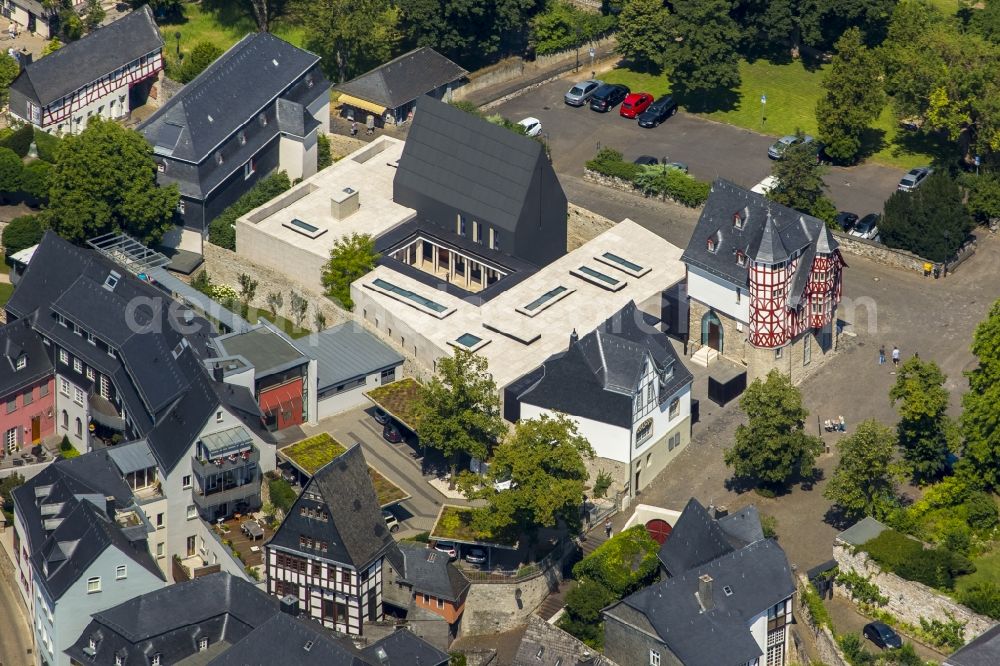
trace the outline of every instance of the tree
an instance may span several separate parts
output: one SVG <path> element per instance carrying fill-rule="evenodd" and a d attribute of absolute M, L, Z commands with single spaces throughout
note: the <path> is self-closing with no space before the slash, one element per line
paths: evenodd
<path fill-rule="evenodd" d="M 615 17 L 585 10 L 564 0 L 556 0 L 549 5 L 545 11 L 535 15 L 531 20 L 530 45 L 536 54 L 541 55 L 559 52 L 574 47 L 578 47 L 585 42 L 594 39 L 613 28 L 615 24 Z"/>
<path fill-rule="evenodd" d="M 308 300 L 304 297 L 295 291 L 291 291 L 290 294 L 289 304 L 293 320 L 297 329 L 301 329 L 308 309 Z"/>
<path fill-rule="evenodd" d="M 732 89 L 740 84 L 740 76 L 736 46 L 740 40 L 739 28 L 729 15 L 730 3 L 726 0 L 674 0 L 671 21 L 671 34 L 673 41 L 665 51 L 665 60 L 671 72 L 671 81 L 675 90 L 687 96 L 697 95 L 720 89 Z"/>
<path fill-rule="evenodd" d="M 903 363 L 897 371 L 896 381 L 889 394 L 892 404 L 899 408 L 900 420 L 897 428 L 899 443 L 904 459 L 916 480 L 927 481 L 938 478 L 947 471 L 949 454 L 956 444 L 957 432 L 955 425 L 946 413 L 949 401 L 948 391 L 944 387 L 946 377 L 932 360 L 926 362 L 915 355 Z"/>
<path fill-rule="evenodd" d="M 398 30 L 399 10 L 388 0 L 312 0 L 302 5 L 306 47 L 320 56 L 327 75 L 339 82 L 343 82 L 380 64 L 390 60 L 400 39 Z"/>
<path fill-rule="evenodd" d="M 603 641 L 603 620 L 601 612 L 605 607 L 618 600 L 614 594 L 598 582 L 586 579 L 570 589 L 566 596 L 565 614 L 558 621 L 559 627 L 594 648 L 599 650 Z"/>
<path fill-rule="evenodd" d="M 22 180 L 23 164 L 21 159 L 15 152 L 8 148 L 0 147 L 0 200 L 6 199 L 9 195 L 20 191 L 22 184 Z"/>
<path fill-rule="evenodd" d="M 767 197 L 776 202 L 822 219 L 830 225 L 836 216 L 836 209 L 825 194 L 826 186 L 823 179 L 826 169 L 817 159 L 815 144 L 803 142 L 804 134 L 800 131 L 796 133 L 798 142 L 788 147 L 784 152 L 781 159 L 775 161 L 772 167 L 772 174 L 778 183 L 767 192 Z"/>
<path fill-rule="evenodd" d="M 315 330 L 318 332 L 324 330 L 326 327 L 327 320 L 326 316 L 322 311 L 317 308 L 314 313 L 313 319 Z"/>
<path fill-rule="evenodd" d="M 834 44 L 847 29 L 855 27 L 860 30 L 866 43 L 870 45 L 880 44 L 884 38 L 897 0 L 803 0 L 798 3 L 798 22 L 801 39 L 804 43 L 817 48 L 824 49 Z"/>
<path fill-rule="evenodd" d="M 240 298 L 244 305 L 249 306 L 255 295 L 258 285 L 258 281 L 248 274 L 242 273 L 238 276 L 238 280 L 240 287 Z"/>
<path fill-rule="evenodd" d="M 41 160 L 33 160 L 24 166 L 22 173 L 22 182 L 21 187 L 23 192 L 40 204 L 44 204 L 48 202 L 48 195 L 49 181 L 52 169 L 52 165 Z"/>
<path fill-rule="evenodd" d="M 899 504 L 897 489 L 900 471 L 893 459 L 897 443 L 896 436 L 891 429 L 873 420 L 866 420 L 858 425 L 854 433 L 842 439 L 837 445 L 840 457 L 833 475 L 824 491 L 824 496 L 838 506 L 847 518 L 854 520 L 869 516 L 882 520 Z"/>
<path fill-rule="evenodd" d="M 833 159 L 846 163 L 854 163 L 861 153 L 863 134 L 879 116 L 885 103 L 885 97 L 880 80 L 882 68 L 876 54 L 863 46 L 861 32 L 856 28 L 850 28 L 837 42 L 837 53 L 822 82 L 826 94 L 818 101 L 816 112 L 820 140 L 824 143 L 826 153 Z"/>
<path fill-rule="evenodd" d="M 178 76 L 180 82 L 187 83 L 191 81 L 222 55 L 223 51 L 212 42 L 204 41 L 197 43 L 185 57 L 181 65 Z"/>
<path fill-rule="evenodd" d="M 29 124 L 24 124 L 13 131 L 13 133 L 0 140 L 0 146 L 12 149 L 18 157 L 25 158 L 29 153 L 31 144 L 34 139 L 34 128 Z"/>
<path fill-rule="evenodd" d="M 1000 1 L 996 0 L 985 0 L 980 9 L 972 9 L 969 25 L 971 29 L 984 38 L 996 44 L 1000 44 Z"/>
<path fill-rule="evenodd" d="M 973 222 L 963 202 L 963 195 L 956 181 L 945 172 L 937 172 L 928 177 L 920 187 L 912 192 L 894 192 L 885 203 L 883 217 L 879 225 L 881 239 L 888 247 L 905 249 L 931 261 L 942 262 L 951 259 L 962 245 L 973 226 Z"/>
<path fill-rule="evenodd" d="M 650 70 L 658 69 L 663 63 L 663 55 L 670 45 L 671 39 L 670 29 L 671 17 L 662 0 L 630 0 L 624 7 L 619 17 L 616 38 L 618 43 L 617 50 L 639 69 Z"/>
<path fill-rule="evenodd" d="M 4 52 L 0 54 L 0 103 L 5 104 L 7 103 L 9 92 L 9 87 L 20 72 L 20 66 L 17 60 Z"/>
<path fill-rule="evenodd" d="M 235 251 L 235 223 L 237 219 L 281 194 L 291 188 L 291 182 L 285 171 L 278 171 L 258 181 L 249 191 L 245 193 L 235 202 L 229 206 L 209 224 L 209 240 L 212 244 Z"/>
<path fill-rule="evenodd" d="M 44 45 L 42 52 L 42 56 L 46 56 L 52 54 L 63 46 L 63 43 L 57 37 L 53 37 Z"/>
<path fill-rule="evenodd" d="M 249 0 L 250 5 L 257 25 L 260 32 L 270 32 L 273 25 L 274 20 L 285 13 L 287 3 L 286 0 Z"/>
<path fill-rule="evenodd" d="M 113 121 L 94 117 L 82 133 L 65 138 L 59 148 L 57 162 L 51 173 L 49 190 L 50 206 L 45 212 L 46 222 L 62 237 L 77 243 L 107 232 L 125 232 L 145 243 L 156 243 L 173 224 L 174 213 L 179 199 L 177 186 L 157 187 L 156 170 L 151 147 L 142 135 Z"/>
<path fill-rule="evenodd" d="M 329 135 L 324 132 L 319 132 L 317 140 L 317 170 L 322 170 L 333 164 L 333 157 L 331 151 L 331 147 Z"/>
<path fill-rule="evenodd" d="M 561 521 L 574 532 L 579 529 L 581 500 L 585 492 L 588 473 L 584 460 L 593 458 L 593 451 L 588 441 L 579 433 L 575 424 L 562 414 L 553 418 L 544 415 L 537 419 L 524 419 L 518 422 L 502 444 L 496 448 L 490 469 L 490 481 L 510 481 L 510 489 L 498 491 L 491 482 L 466 493 L 468 497 L 488 500 L 488 505 L 475 512 L 473 523 L 478 532 L 498 534 L 514 526 L 534 535 L 540 527 L 554 527 Z"/>
<path fill-rule="evenodd" d="M 754 481 L 770 490 L 786 485 L 794 478 L 812 473 L 815 458 L 823 448 L 819 438 L 805 434 L 804 421 L 808 413 L 802 405 L 801 393 L 786 376 L 773 369 L 763 382 L 758 378 L 748 387 L 740 399 L 740 408 L 748 418 L 748 423 L 737 426 L 734 446 L 724 451 L 725 464 L 732 469 L 734 476 Z"/>
<path fill-rule="evenodd" d="M 183 0 L 128 0 L 132 9 L 137 9 L 144 5 L 148 4 L 153 11 L 158 22 L 165 20 L 172 22 L 176 22 L 184 16 L 183 7 Z"/>
<path fill-rule="evenodd" d="M 82 17 L 85 28 L 87 32 L 91 32 L 99 27 L 106 17 L 106 13 L 103 8 L 100 0 L 87 0 L 85 8 Z"/>
<path fill-rule="evenodd" d="M 281 292 L 269 292 L 266 297 L 267 304 L 272 313 L 276 315 L 280 314 L 280 311 L 283 306 L 284 300 Z"/>
<path fill-rule="evenodd" d="M 963 394 L 961 423 L 963 439 L 963 459 L 960 464 L 963 472 L 988 489 L 1000 489 L 1000 300 L 992 305 L 986 319 L 978 325 L 973 337 L 972 352 L 977 357 L 978 365 L 966 374 L 969 384 L 968 390 Z"/>
<path fill-rule="evenodd" d="M 16 217 L 7 224 L 2 233 L 2 241 L 6 255 L 9 256 L 19 251 L 35 245 L 40 242 L 44 233 L 44 228 L 40 216 L 36 214 Z"/>
<path fill-rule="evenodd" d="M 321 280 L 328 296 L 338 302 L 346 309 L 352 310 L 354 305 L 350 292 L 351 283 L 370 272 L 380 256 L 375 250 L 374 240 L 369 234 L 359 234 L 355 232 L 349 236 L 338 239 L 330 250 L 330 258 L 324 265 Z"/>
<path fill-rule="evenodd" d="M 439 451 L 449 460 L 453 481 L 461 455 L 485 460 L 506 429 L 500 413 L 498 391 L 485 358 L 464 350 L 456 350 L 454 357 L 444 357 L 437 362 L 437 374 L 421 388 L 417 404 L 417 433 L 424 444 Z"/>
<path fill-rule="evenodd" d="M 979 175 L 971 175 L 965 179 L 964 184 L 968 191 L 967 210 L 979 224 L 990 224 L 1000 221 L 1000 172 L 986 172 Z"/>
<path fill-rule="evenodd" d="M 787 51 L 789 44 L 797 43 L 798 0 L 737 0 L 731 13 L 734 19 L 741 28 L 744 35 L 742 46 L 743 51 L 752 55 L 756 53 L 775 54 L 783 50 Z"/>

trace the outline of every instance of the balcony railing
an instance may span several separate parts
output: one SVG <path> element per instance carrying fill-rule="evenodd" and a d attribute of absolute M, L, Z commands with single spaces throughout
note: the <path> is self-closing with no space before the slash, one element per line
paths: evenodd
<path fill-rule="evenodd" d="M 258 472 L 252 480 L 243 484 L 224 488 L 220 490 L 196 490 L 193 494 L 195 504 L 202 509 L 209 509 L 225 503 L 234 503 L 245 502 L 251 506 L 260 506 L 261 476 Z"/>
<path fill-rule="evenodd" d="M 196 456 L 192 458 L 192 470 L 204 487 L 206 480 L 212 476 L 230 471 L 239 470 L 251 464 L 258 465 L 260 458 L 260 452 L 256 447 L 252 447 L 248 451 L 231 456 L 225 456 L 215 460 Z"/>

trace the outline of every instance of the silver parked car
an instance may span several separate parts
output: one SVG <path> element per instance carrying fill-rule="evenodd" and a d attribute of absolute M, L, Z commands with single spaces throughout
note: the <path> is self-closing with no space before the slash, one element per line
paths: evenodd
<path fill-rule="evenodd" d="M 918 167 L 911 170 L 902 177 L 898 185 L 898 191 L 909 192 L 914 190 L 922 184 L 926 178 L 934 172 L 933 168 L 929 167 Z"/>
<path fill-rule="evenodd" d="M 768 152 L 768 157 L 778 160 L 782 159 L 786 150 L 800 141 L 796 135 L 785 135 L 769 147 Z M 804 135 L 802 138 L 802 143 L 809 144 L 815 140 L 811 135 Z"/>
<path fill-rule="evenodd" d="M 878 225 L 882 216 L 874 212 L 863 217 L 855 223 L 848 233 L 852 236 L 868 240 L 876 240 L 879 233 Z"/>
<path fill-rule="evenodd" d="M 604 83 L 599 80 L 586 80 L 573 85 L 571 89 L 565 94 L 564 99 L 565 104 L 578 107 L 585 105 L 592 95 L 594 91 Z"/>

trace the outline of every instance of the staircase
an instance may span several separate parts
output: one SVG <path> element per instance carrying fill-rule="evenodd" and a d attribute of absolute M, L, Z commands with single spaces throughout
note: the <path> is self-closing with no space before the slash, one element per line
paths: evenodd
<path fill-rule="evenodd" d="M 566 594 L 576 585 L 577 581 L 567 578 L 561 582 L 557 590 L 548 596 L 535 612 L 539 617 L 548 622 L 564 607 Z M 599 546 L 607 540 L 602 522 L 598 526 L 591 530 L 581 544 L 582 557 L 589 555 Z"/>
<path fill-rule="evenodd" d="M 692 362 L 703 367 L 708 367 L 709 363 L 719 357 L 719 354 L 717 350 L 713 349 L 706 345 L 704 345 L 697 350 L 691 357 Z"/>

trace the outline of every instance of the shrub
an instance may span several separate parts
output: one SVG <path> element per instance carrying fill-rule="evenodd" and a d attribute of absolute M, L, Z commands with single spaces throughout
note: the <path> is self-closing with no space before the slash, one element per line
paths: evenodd
<path fill-rule="evenodd" d="M 657 557 L 659 545 L 648 533 L 643 525 L 626 530 L 611 538 L 574 566 L 573 575 L 580 580 L 590 580 L 599 583 L 619 598 L 651 583 L 658 573 L 659 563 Z"/>
<path fill-rule="evenodd" d="M 24 215 L 13 219 L 4 229 L 2 235 L 2 241 L 7 257 L 21 250 L 32 246 L 40 242 L 44 232 L 41 217 L 37 215 Z"/>
<path fill-rule="evenodd" d="M 964 505 L 969 525 L 975 530 L 989 530 L 996 526 L 1000 520 L 1000 516 L 996 503 L 991 495 L 982 491 L 973 491 Z"/>
<path fill-rule="evenodd" d="M 802 589 L 801 598 L 817 626 L 824 626 L 833 629 L 831 620 L 829 614 L 820 597 L 815 587 L 810 582 Z"/>
<path fill-rule="evenodd" d="M 60 138 L 39 129 L 35 129 L 34 134 L 34 140 L 39 158 L 49 163 L 55 163 L 57 151 L 62 142 Z"/>
<path fill-rule="evenodd" d="M 851 594 L 852 598 L 860 603 L 868 605 L 881 607 L 887 604 L 889 600 L 886 596 L 882 595 L 879 588 L 867 578 L 853 571 L 846 571 L 838 574 L 836 578 L 837 582 L 845 586 Z"/>
<path fill-rule="evenodd" d="M 620 178 L 633 183 L 642 170 L 640 166 L 629 162 L 625 162 L 621 153 L 611 148 L 602 148 L 593 159 L 586 162 L 586 168 L 606 176 Z"/>
<path fill-rule="evenodd" d="M 317 170 L 323 170 L 333 163 L 330 140 L 328 135 L 323 132 L 319 132 L 317 142 Z"/>
<path fill-rule="evenodd" d="M 22 173 L 22 189 L 25 194 L 41 204 L 45 204 L 48 200 L 49 182 L 50 174 L 53 168 L 51 164 L 42 160 L 33 160 L 24 166 Z"/>
<path fill-rule="evenodd" d="M 608 471 L 601 470 L 596 477 L 593 489 L 593 496 L 596 498 L 604 498 L 612 483 L 612 476 Z"/>
<path fill-rule="evenodd" d="M 567 593 L 566 599 L 565 614 L 559 621 L 558 626 L 569 633 L 596 649 L 601 649 L 603 641 L 603 632 L 600 612 L 603 608 L 617 600 L 617 596 L 598 582 L 591 580 L 581 582 Z"/>
<path fill-rule="evenodd" d="M 860 634 L 844 634 L 837 638 L 840 647 L 848 661 L 854 666 L 867 666 L 875 662 L 874 656 L 867 652 L 864 648 L 864 644 Z"/>
<path fill-rule="evenodd" d="M 281 510 L 286 514 L 289 512 L 297 497 L 295 492 L 289 483 L 282 478 L 269 480 L 268 485 L 270 496 L 270 502 L 277 508 Z"/>
<path fill-rule="evenodd" d="M 63 459 L 68 460 L 79 456 L 80 454 L 71 444 L 67 436 L 64 435 L 60 444 L 60 454 Z"/>
<path fill-rule="evenodd" d="M 178 78 L 181 83 L 187 83 L 196 78 L 199 74 L 216 60 L 224 52 L 220 48 L 211 42 L 203 41 L 196 44 L 184 59 L 179 69 Z"/>
<path fill-rule="evenodd" d="M 950 614 L 946 613 L 947 620 L 929 619 L 920 616 L 920 625 L 922 630 L 936 647 L 946 647 L 956 649 L 965 644 L 964 633 L 967 622 L 961 622 L 957 620 Z"/>
<path fill-rule="evenodd" d="M 32 125 L 26 124 L 17 129 L 0 141 L 0 147 L 8 148 L 22 158 L 27 156 L 32 142 L 34 139 L 34 129 Z"/>
<path fill-rule="evenodd" d="M 254 209 L 262 205 L 291 188 L 291 183 L 285 171 L 279 171 L 261 180 L 235 202 L 224 210 L 218 217 L 211 221 L 209 228 L 209 241 L 218 246 L 235 251 L 235 223 L 237 219 Z"/>
<path fill-rule="evenodd" d="M 877 537 L 865 543 L 862 547 L 882 568 L 895 573 L 903 578 L 941 589 L 949 589 L 953 587 L 955 577 L 975 570 L 974 566 L 968 558 L 944 548 L 925 548 L 922 543 L 894 530 L 887 530 Z"/>
<path fill-rule="evenodd" d="M 983 582 L 971 585 L 959 595 L 959 601 L 974 611 L 1000 621 L 1000 587 L 992 582 Z"/>

